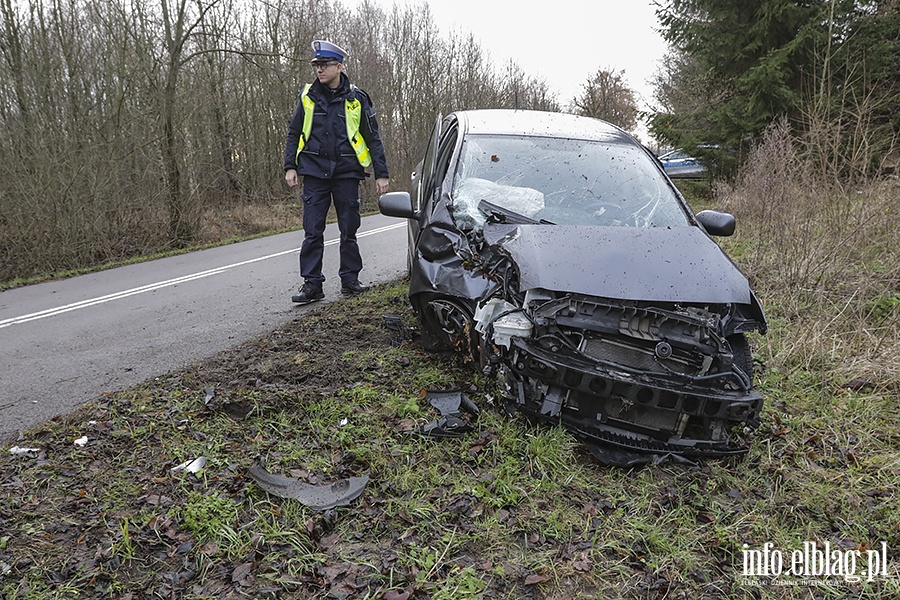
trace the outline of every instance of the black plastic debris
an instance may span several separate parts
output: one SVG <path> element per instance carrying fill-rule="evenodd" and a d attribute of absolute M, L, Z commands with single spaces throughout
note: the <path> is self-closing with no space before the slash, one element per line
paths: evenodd
<path fill-rule="evenodd" d="M 875 387 L 874 383 L 865 379 L 859 378 L 854 378 L 842 386 L 847 389 L 858 392 L 868 392 L 873 391 Z"/>
<path fill-rule="evenodd" d="M 315 510 L 325 510 L 339 506 L 346 506 L 361 495 L 369 480 L 368 475 L 343 479 L 328 485 L 316 486 L 304 483 L 298 480 L 271 473 L 266 470 L 263 461 L 249 469 L 248 474 L 260 488 L 271 494 L 281 497 L 294 499 Z"/>
<path fill-rule="evenodd" d="M 448 415 L 440 418 L 414 430 L 413 432 L 424 437 L 439 438 L 461 437 L 466 433 L 473 431 L 473 428 L 457 416 Z"/>
<path fill-rule="evenodd" d="M 426 391 L 426 398 L 432 406 L 436 408 L 443 416 L 456 415 L 460 414 L 460 407 L 474 415 L 480 415 L 480 409 L 460 390 L 450 390 L 448 391 Z"/>
<path fill-rule="evenodd" d="M 391 345 L 395 347 L 402 345 L 402 343 L 413 338 L 416 332 L 416 328 L 405 325 L 402 316 L 395 314 L 383 314 L 383 321 L 385 328 L 392 332 L 391 340 Z"/>
<path fill-rule="evenodd" d="M 405 328 L 402 317 L 396 314 L 384 314 L 383 319 L 385 327 L 389 330 L 397 332 L 403 332 Z"/>
<path fill-rule="evenodd" d="M 436 408 L 441 414 L 440 418 L 412 431 L 415 434 L 431 438 L 441 438 L 460 437 L 474 429 L 461 418 L 461 408 L 474 415 L 481 414 L 478 408 L 461 390 L 451 390 L 449 391 L 426 391 L 426 398 L 432 406 Z"/>

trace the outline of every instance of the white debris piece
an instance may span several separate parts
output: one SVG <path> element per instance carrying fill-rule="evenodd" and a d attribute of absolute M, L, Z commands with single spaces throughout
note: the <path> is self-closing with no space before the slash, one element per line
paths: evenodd
<path fill-rule="evenodd" d="M 40 452 L 40 448 L 33 448 L 25 447 L 13 446 L 9 449 L 9 453 L 13 455 L 23 455 L 34 454 Z"/>
<path fill-rule="evenodd" d="M 171 472 L 175 473 L 183 470 L 190 473 L 196 473 L 204 468 L 207 460 L 203 455 L 198 458 L 184 462 L 172 468 Z"/>

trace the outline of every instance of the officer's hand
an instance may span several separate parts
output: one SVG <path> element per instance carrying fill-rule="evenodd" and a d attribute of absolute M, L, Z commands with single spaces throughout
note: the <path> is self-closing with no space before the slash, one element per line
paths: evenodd
<path fill-rule="evenodd" d="M 389 188 L 389 178 L 379 178 L 375 180 L 377 194 L 383 194 L 388 192 Z"/>
<path fill-rule="evenodd" d="M 285 173 L 285 181 L 289 187 L 295 187 L 299 184 L 299 180 L 298 175 L 296 170 L 292 169 L 288 169 Z"/>

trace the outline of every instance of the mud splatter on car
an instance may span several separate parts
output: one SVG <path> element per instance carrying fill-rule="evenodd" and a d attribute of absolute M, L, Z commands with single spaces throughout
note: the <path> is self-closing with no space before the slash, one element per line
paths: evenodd
<path fill-rule="evenodd" d="M 672 458 L 689 459 L 740 454 L 747 451 L 733 431 L 756 425 L 764 397 L 753 386 L 753 364 L 746 333 L 766 330 L 765 316 L 745 277 L 710 236 L 733 234 L 734 217 L 710 210 L 694 214 L 653 156 L 630 135 L 603 121 L 571 115 L 526 111 L 485 110 L 457 112 L 436 121 L 424 159 L 413 176 L 413 193 L 395 192 L 380 198 L 381 213 L 408 219 L 410 298 L 427 345 L 450 347 L 467 354 L 486 371 L 504 379 L 510 405 L 533 418 L 562 424 L 584 440 L 602 462 L 626 466 Z"/>

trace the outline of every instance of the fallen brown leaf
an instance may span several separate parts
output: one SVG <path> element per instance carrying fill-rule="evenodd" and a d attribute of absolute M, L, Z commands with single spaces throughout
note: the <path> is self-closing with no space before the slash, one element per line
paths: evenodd
<path fill-rule="evenodd" d="M 240 583 L 247 579 L 250 575 L 252 567 L 252 563 L 243 563 L 234 569 L 231 579 L 233 583 Z"/>

